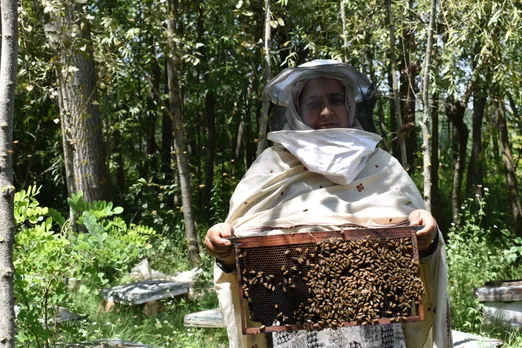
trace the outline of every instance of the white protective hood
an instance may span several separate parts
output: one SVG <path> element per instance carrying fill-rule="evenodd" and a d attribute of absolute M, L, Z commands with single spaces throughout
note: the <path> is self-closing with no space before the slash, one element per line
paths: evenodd
<path fill-rule="evenodd" d="M 323 175 L 332 182 L 341 185 L 349 185 L 365 167 L 369 155 L 371 155 L 382 138 L 378 135 L 365 131 L 352 128 L 334 128 L 336 129 L 312 130 L 297 131 L 289 130 L 285 130 L 268 133 L 268 139 L 279 144 L 285 148 L 304 164 L 309 171 Z"/>

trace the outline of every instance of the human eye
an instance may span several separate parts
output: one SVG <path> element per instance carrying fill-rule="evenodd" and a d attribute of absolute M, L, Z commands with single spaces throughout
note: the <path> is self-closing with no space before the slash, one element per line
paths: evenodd
<path fill-rule="evenodd" d="M 331 103 L 335 105 L 340 105 L 344 104 L 344 98 L 343 98 L 339 96 L 338 97 L 334 97 L 331 99 Z"/>
<path fill-rule="evenodd" d="M 320 107 L 320 102 L 318 101 L 311 101 L 307 103 L 307 107 L 310 109 L 315 109 Z"/>

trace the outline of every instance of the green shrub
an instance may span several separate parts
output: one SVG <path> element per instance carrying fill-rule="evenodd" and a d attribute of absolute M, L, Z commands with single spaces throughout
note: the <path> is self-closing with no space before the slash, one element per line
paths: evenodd
<path fill-rule="evenodd" d="M 128 225 L 118 216 L 123 210 L 105 202 L 86 203 L 82 198 L 81 192 L 69 199 L 69 204 L 77 217 L 77 222 L 84 227 L 85 232 L 73 232 L 70 228 L 70 223 L 58 211 L 39 206 L 37 199 L 39 188 L 31 187 L 26 191 L 21 191 L 15 194 L 14 205 L 15 218 L 17 225 L 13 258 L 15 269 L 15 298 L 20 310 L 17 320 L 17 341 L 21 344 L 32 343 L 37 346 L 58 340 L 59 336 L 56 326 L 52 324 L 52 319 L 56 317 L 58 306 L 70 307 L 74 305 L 67 292 L 67 279 L 74 278 L 82 283 L 94 293 L 98 294 L 98 289 L 125 272 L 145 254 L 155 236 L 155 231 L 145 226 Z M 76 330 L 71 325 L 70 330 Z"/>
<path fill-rule="evenodd" d="M 449 279 L 448 288 L 450 296 L 452 316 L 452 323 L 454 328 L 479 334 L 486 330 L 483 324 L 483 318 L 480 304 L 473 294 L 473 288 L 484 286 L 485 282 L 493 280 L 518 278 L 520 274 L 515 262 L 522 253 L 522 248 L 516 246 L 522 244 L 518 239 L 514 238 L 508 230 L 499 228 L 495 225 L 491 228 L 485 228 L 482 223 L 485 216 L 485 208 L 488 192 L 486 188 L 484 199 L 469 199 L 467 205 L 462 206 L 461 225 L 451 227 L 449 233 L 449 243 L 447 247 L 448 273 Z M 478 203 L 478 211 L 474 212 L 473 203 Z M 503 238 L 496 238 L 500 234 Z"/>

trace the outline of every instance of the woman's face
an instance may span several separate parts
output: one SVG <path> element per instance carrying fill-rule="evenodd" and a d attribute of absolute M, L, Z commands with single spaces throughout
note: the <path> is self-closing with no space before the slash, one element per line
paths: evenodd
<path fill-rule="evenodd" d="M 349 125 L 348 114 L 345 103 L 345 88 L 338 80 L 326 78 L 316 78 L 309 81 L 301 93 L 299 99 L 300 116 L 304 123 L 308 126 L 314 129 L 339 128 L 347 128 Z"/>

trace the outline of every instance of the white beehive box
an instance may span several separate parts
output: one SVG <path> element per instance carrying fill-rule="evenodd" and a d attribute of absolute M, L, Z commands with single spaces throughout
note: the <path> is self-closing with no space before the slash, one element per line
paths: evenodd
<path fill-rule="evenodd" d="M 522 328 L 522 280 L 514 280 L 512 281 L 501 281 L 487 282 L 484 287 L 478 288 L 473 291 L 475 295 L 484 306 L 484 318 L 487 323 L 496 322 L 502 322 L 515 328 Z"/>

